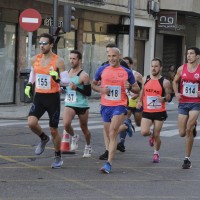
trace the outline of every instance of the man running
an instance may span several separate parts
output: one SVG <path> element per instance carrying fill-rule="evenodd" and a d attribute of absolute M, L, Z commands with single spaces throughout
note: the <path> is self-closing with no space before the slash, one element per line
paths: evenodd
<path fill-rule="evenodd" d="M 160 134 L 163 124 L 167 117 L 166 109 L 165 106 L 165 102 L 170 100 L 171 86 L 170 82 L 168 80 L 161 76 L 162 67 L 162 63 L 160 59 L 156 58 L 154 58 L 151 62 L 151 74 L 146 77 L 143 77 L 143 82 L 142 91 L 140 99 L 141 100 L 143 100 L 143 111 L 141 123 L 141 134 L 144 136 L 150 136 L 149 141 L 150 146 L 154 146 L 153 162 L 155 163 L 159 163 L 160 161 L 159 151 L 161 145 Z M 137 104 L 137 108 L 141 107 L 140 100 Z M 153 124 L 153 130 L 154 131 L 150 132 L 150 129 Z"/>
<path fill-rule="evenodd" d="M 71 125 L 73 119 L 74 119 L 75 115 L 78 115 L 80 126 L 83 133 L 84 134 L 86 143 L 84 151 L 83 157 L 91 157 L 92 147 L 91 149 L 90 141 L 91 135 L 88 129 L 88 122 L 89 112 L 88 97 L 91 96 L 91 86 L 89 76 L 81 67 L 82 61 L 82 54 L 78 51 L 73 49 L 70 53 L 69 60 L 71 69 L 69 71 L 69 80 L 70 82 L 66 89 L 65 106 L 63 116 L 64 129 L 72 136 L 71 146 L 71 150 L 75 150 L 78 149 L 78 145 L 79 135 L 75 133 Z"/>
<path fill-rule="evenodd" d="M 176 97 L 179 102 L 178 111 L 178 119 L 179 135 L 182 137 L 186 136 L 185 154 L 185 158 L 182 165 L 182 169 L 190 169 L 192 166 L 190 159 L 190 157 L 192 150 L 194 138 L 197 134 L 196 127 L 196 122 L 200 113 L 200 64 L 197 62 L 200 57 L 200 51 L 197 47 L 192 47 L 187 50 L 187 62 L 178 68 L 177 72 L 173 81 L 173 87 Z M 180 85 L 180 92 L 178 89 Z"/>
<path fill-rule="evenodd" d="M 28 124 L 30 129 L 36 134 L 40 137 L 41 141 L 37 146 L 35 150 L 35 154 L 38 155 L 42 154 L 44 150 L 47 143 L 49 142 L 50 138 L 49 136 L 45 134 L 38 122 L 45 112 L 47 111 L 49 118 L 49 126 L 52 137 L 53 142 L 55 151 L 55 162 L 50 166 L 53 168 L 59 168 L 62 166 L 63 162 L 61 158 L 61 153 L 60 148 L 61 140 L 60 136 L 58 132 L 58 127 L 60 115 L 60 93 L 59 95 L 60 88 L 59 83 L 61 79 L 62 85 L 68 84 L 68 74 L 65 70 L 65 65 L 63 60 L 57 55 L 52 52 L 53 42 L 54 44 L 54 38 L 50 35 L 46 33 L 42 33 L 39 38 L 39 44 L 41 53 L 31 58 L 32 69 L 30 74 L 29 81 L 25 89 L 25 94 L 30 98 L 32 87 L 35 82 L 35 94 L 33 103 L 29 113 L 28 120 Z M 60 79 L 58 78 L 60 73 Z"/>
<path fill-rule="evenodd" d="M 117 145 L 117 150 L 122 151 L 120 152 L 125 152 L 125 140 L 127 135 L 129 135 L 129 137 L 132 137 L 131 131 L 128 131 L 130 130 L 126 128 L 126 124 L 132 124 L 131 121 L 130 116 L 131 118 L 131 114 L 133 114 L 136 126 L 140 126 L 142 117 L 143 106 L 141 106 L 138 110 L 136 107 L 138 100 L 139 94 L 135 94 L 128 90 L 126 90 L 128 98 L 128 108 L 127 106 L 128 111 L 127 118 L 121 128 L 122 130 L 119 135 L 120 136 L 120 140 L 118 144 Z M 132 69 L 133 61 L 131 57 L 124 57 L 123 59 L 127 64 L 130 70 L 132 70 L 133 74 L 139 86 L 141 87 L 142 83 L 142 80 L 143 76 L 138 72 Z"/>
<path fill-rule="evenodd" d="M 111 167 L 114 156 L 116 151 L 117 143 L 117 138 L 119 130 L 118 130 L 120 126 L 123 122 L 126 117 L 127 112 L 126 108 L 127 104 L 127 98 L 125 90 L 128 89 L 135 93 L 139 93 L 139 87 L 132 73 L 132 71 L 121 66 L 120 65 L 120 50 L 117 48 L 110 48 L 107 54 L 109 62 L 109 65 L 103 66 L 98 69 L 95 75 L 95 77 L 92 83 L 92 87 L 94 91 L 101 93 L 101 113 L 104 124 L 104 129 L 107 135 L 108 139 L 108 160 L 105 164 L 101 169 L 102 172 L 107 173 L 111 173 Z M 101 85 L 99 87 L 98 82 L 101 81 Z"/>

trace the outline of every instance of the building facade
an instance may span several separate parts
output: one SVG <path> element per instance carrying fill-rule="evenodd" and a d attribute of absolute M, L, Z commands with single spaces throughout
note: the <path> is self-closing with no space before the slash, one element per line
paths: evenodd
<path fill-rule="evenodd" d="M 166 74 L 168 65 L 172 64 L 177 67 L 185 61 L 185 53 L 188 46 L 200 46 L 199 24 L 200 12 L 200 0 L 134 0 L 135 7 L 134 12 L 134 68 L 142 74 L 145 75 L 149 74 L 150 62 L 154 56 L 159 57 L 163 60 L 164 65 L 163 74 Z M 53 25 L 53 14 L 55 10 L 54 4 L 56 0 L 16 0 L 14 4 L 12 0 L 0 1 L 0 61 L 1 65 L 0 78 L 0 105 L 5 104 L 20 104 L 26 101 L 23 91 L 27 76 L 24 76 L 23 72 L 30 68 L 28 60 L 32 56 L 39 53 L 38 38 L 40 34 L 45 32 L 50 33 Z M 75 30 L 60 35 L 60 39 L 57 45 L 57 53 L 64 58 L 67 67 L 69 70 L 68 61 L 68 56 L 71 49 L 79 49 L 83 54 L 83 67 L 89 74 L 92 80 L 96 70 L 106 59 L 105 46 L 109 43 L 116 43 L 118 46 L 123 56 L 128 56 L 129 52 L 130 9 L 129 5 L 131 0 L 58 0 L 58 26 L 62 28 L 63 24 L 64 4 L 72 5 L 76 8 L 75 15 Z M 42 15 L 42 23 L 39 29 L 33 32 L 31 38 L 31 49 L 28 48 L 30 34 L 23 30 L 19 24 L 19 16 L 22 11 L 29 8 L 36 9 Z"/>
<path fill-rule="evenodd" d="M 199 30 L 200 20 L 200 0 L 160 0 L 160 11 L 157 17 L 156 24 L 156 33 L 155 52 L 155 56 L 160 57 L 163 61 L 163 75 L 167 75 L 169 65 L 173 65 L 177 68 L 183 64 L 186 60 L 186 49 L 192 46 L 196 46 L 196 47 L 200 48 L 200 34 Z"/>
<path fill-rule="evenodd" d="M 0 104 L 20 104 L 27 101 L 23 93 L 28 74 L 24 73 L 30 68 L 28 59 L 35 54 L 39 53 L 38 38 L 40 34 L 45 32 L 50 33 L 53 25 L 53 14 L 55 10 L 54 4 L 55 0 L 17 0 L 13 4 L 13 0 L 0 1 L 0 32 L 1 36 L 0 43 L 0 58 L 1 62 L 0 81 L 0 89 L 1 93 L 0 100 Z M 129 42 L 129 36 L 127 30 L 121 33 L 120 28 L 130 23 L 129 15 L 130 13 L 129 4 L 129 0 L 76 0 L 58 0 L 58 26 L 62 27 L 63 19 L 63 5 L 66 3 L 75 7 L 75 30 L 64 34 L 60 34 L 60 39 L 57 45 L 57 52 L 64 60 L 68 69 L 68 57 L 70 50 L 75 48 L 79 50 L 83 53 L 83 67 L 89 74 L 92 80 L 96 70 L 106 59 L 105 46 L 109 43 L 116 43 L 120 49 L 123 56 L 128 56 Z M 145 65 L 147 65 L 153 56 L 154 49 L 155 27 L 155 21 L 153 17 L 148 15 L 146 8 L 147 0 L 135 0 L 135 46 L 134 51 L 135 53 L 134 62 L 136 69 L 142 73 L 145 73 Z M 30 35 L 19 26 L 19 16 L 22 11 L 29 8 L 35 9 L 42 15 L 42 24 L 39 29 L 33 32 L 31 38 L 31 49 L 28 49 L 28 43 Z M 109 31 L 108 28 L 116 24 L 119 30 Z"/>

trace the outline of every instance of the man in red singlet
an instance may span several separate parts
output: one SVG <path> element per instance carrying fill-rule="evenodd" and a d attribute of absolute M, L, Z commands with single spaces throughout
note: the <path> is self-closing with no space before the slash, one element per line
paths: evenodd
<path fill-rule="evenodd" d="M 68 83 L 68 74 L 65 70 L 65 65 L 63 60 L 57 55 L 52 52 L 53 42 L 54 44 L 54 38 L 50 35 L 46 33 L 42 33 L 39 38 L 39 44 L 41 53 L 31 58 L 31 63 L 32 67 L 28 83 L 25 89 L 25 93 L 29 98 L 31 94 L 32 85 L 35 84 L 35 94 L 32 106 L 29 113 L 28 119 L 28 123 L 29 127 L 34 133 L 40 137 L 41 141 L 37 146 L 35 150 L 35 154 L 38 155 L 42 154 L 44 150 L 47 143 L 49 142 L 50 138 L 49 136 L 45 134 L 38 122 L 42 115 L 47 111 L 49 118 L 49 125 L 55 150 L 55 160 L 50 167 L 55 168 L 59 168 L 62 166 L 63 162 L 61 158 L 60 146 L 61 140 L 60 136 L 58 132 L 58 126 L 60 115 L 60 93 L 59 95 L 60 87 L 60 82 L 64 85 Z"/>
<path fill-rule="evenodd" d="M 154 58 L 151 62 L 151 74 L 146 77 L 143 77 L 142 91 L 138 102 L 136 106 L 138 108 L 141 106 L 140 101 L 143 100 L 143 111 L 141 123 L 141 134 L 144 136 L 150 136 L 149 141 L 150 146 L 154 146 L 153 163 L 159 163 L 160 161 L 159 152 L 161 144 L 160 135 L 161 130 L 164 122 L 166 120 L 167 116 L 165 105 L 165 102 L 170 100 L 171 86 L 170 82 L 168 80 L 161 76 L 162 64 L 161 60 L 157 58 Z M 150 129 L 153 124 L 153 131 L 151 134 Z"/>
<path fill-rule="evenodd" d="M 176 97 L 179 102 L 178 111 L 179 112 L 178 119 L 179 135 L 182 137 L 186 136 L 185 158 L 181 168 L 185 169 L 189 169 L 192 167 L 190 159 L 194 138 L 196 135 L 196 122 L 200 113 L 200 64 L 197 62 L 200 57 L 200 48 L 192 47 L 187 50 L 187 63 L 179 67 L 173 81 L 173 87 Z M 178 87 L 180 85 L 180 91 L 179 91 Z"/>

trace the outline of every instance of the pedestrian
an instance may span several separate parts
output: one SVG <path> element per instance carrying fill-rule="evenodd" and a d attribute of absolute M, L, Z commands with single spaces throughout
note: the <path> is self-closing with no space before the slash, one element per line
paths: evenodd
<path fill-rule="evenodd" d="M 79 135 L 76 133 L 74 131 L 71 124 L 76 114 L 78 116 L 81 129 L 84 135 L 86 143 L 84 151 L 83 157 L 91 157 L 92 148 L 91 147 L 90 143 L 91 135 L 89 130 L 88 129 L 88 122 L 89 112 L 88 97 L 91 96 L 91 86 L 89 76 L 81 67 L 82 63 L 82 54 L 77 50 L 73 50 L 71 51 L 70 52 L 69 59 L 70 67 L 71 67 L 69 71 L 69 82 L 70 82 L 66 89 L 65 106 L 63 116 L 63 120 L 64 128 L 68 134 L 69 133 L 72 137 L 71 144 L 71 150 L 75 150 L 78 149 L 78 145 Z"/>
<path fill-rule="evenodd" d="M 127 135 L 129 135 L 129 137 L 132 137 L 131 131 L 127 131 L 126 124 L 132 124 L 130 119 L 132 114 L 133 114 L 136 126 L 140 126 L 141 122 L 143 107 L 142 105 L 138 110 L 136 107 L 138 100 L 139 94 L 135 94 L 128 90 L 126 90 L 126 91 L 128 98 L 128 105 L 127 109 L 128 111 L 127 118 L 123 126 L 125 128 L 121 128 L 122 131 L 120 132 L 119 136 L 120 140 L 118 144 L 117 145 L 117 150 L 122 151 L 120 152 L 125 152 L 125 140 Z M 140 87 L 141 88 L 143 76 L 138 72 L 132 69 L 133 61 L 131 57 L 124 57 L 123 59 L 127 64 L 129 68 L 132 72 L 137 82 Z M 135 130 L 134 126 L 133 129 Z M 128 122 L 130 123 L 127 123 Z"/>
<path fill-rule="evenodd" d="M 128 134 L 128 135 L 132 135 L 133 134 L 134 128 L 131 123 L 130 119 L 125 119 L 124 123 L 120 126 L 119 131 L 120 132 L 124 132 Z M 108 146 L 109 140 L 105 130 L 103 130 L 104 141 L 106 150 L 105 151 L 104 153 L 99 156 L 99 159 L 102 160 L 107 160 L 108 158 Z M 115 48 L 117 48 L 117 45 L 114 43 L 110 43 L 106 45 L 106 53 L 108 53 L 110 49 Z M 127 63 L 122 59 L 121 58 L 121 53 L 120 56 L 120 60 L 119 58 L 120 65 L 128 69 L 129 69 L 129 67 Z M 109 61 L 103 62 L 101 66 L 106 66 L 106 65 L 108 66 L 109 65 Z"/>
<path fill-rule="evenodd" d="M 100 170 L 105 173 L 110 173 L 113 160 L 116 151 L 117 143 L 117 138 L 119 131 L 118 129 L 125 119 L 127 114 L 127 108 L 126 110 L 127 102 L 127 98 L 125 90 L 128 89 L 135 93 L 139 93 L 139 87 L 131 71 L 131 70 L 125 68 L 120 65 L 120 50 L 115 47 L 109 49 L 107 54 L 109 65 L 104 65 L 97 69 L 92 85 L 93 90 L 101 93 L 101 114 L 104 124 L 104 129 L 107 135 L 108 141 L 108 160 Z M 98 82 L 101 81 L 101 85 L 99 87 Z"/>
<path fill-rule="evenodd" d="M 170 100 L 171 86 L 169 80 L 168 80 L 161 76 L 162 67 L 162 63 L 160 59 L 158 58 L 154 58 L 151 62 L 151 67 L 150 71 L 151 71 L 150 75 L 143 77 L 143 81 L 142 92 L 140 98 L 143 102 L 143 110 L 141 124 L 141 134 L 144 136 L 150 136 L 149 139 L 149 145 L 153 147 L 154 147 L 153 159 L 153 163 L 159 163 L 160 161 L 159 151 L 161 146 L 161 143 L 160 134 L 163 124 L 167 117 L 167 114 L 165 106 L 165 102 Z M 137 105 L 138 109 L 141 106 L 140 101 L 139 101 Z M 153 129 L 151 132 L 150 129 L 153 124 Z"/>
<path fill-rule="evenodd" d="M 187 62 L 178 68 L 177 72 L 173 81 L 173 87 L 175 94 L 176 98 L 179 102 L 178 109 L 178 120 L 179 134 L 182 138 L 186 136 L 185 154 L 185 158 L 182 165 L 182 169 L 190 169 L 192 166 L 190 159 L 191 154 L 193 145 L 194 137 L 196 137 L 197 132 L 196 129 L 197 121 L 200 111 L 200 65 L 198 61 L 200 57 L 200 49 L 196 47 L 192 47 L 187 49 Z"/>
<path fill-rule="evenodd" d="M 63 59 L 58 56 L 52 52 L 54 39 L 50 34 L 44 33 L 39 36 L 39 45 L 41 53 L 32 57 L 30 61 L 32 66 L 31 72 L 29 77 L 29 81 L 25 89 L 25 93 L 30 99 L 32 87 L 35 83 L 35 93 L 33 103 L 30 110 L 28 117 L 28 126 L 34 133 L 40 137 L 41 141 L 37 146 L 35 150 L 35 154 L 38 155 L 42 154 L 44 150 L 46 145 L 49 141 L 50 137 L 44 132 L 39 124 L 39 120 L 47 110 L 49 117 L 49 126 L 54 146 L 55 152 L 55 160 L 50 167 L 55 168 L 59 168 L 62 166 L 63 162 L 61 158 L 61 153 L 60 148 L 61 140 L 60 136 L 58 132 L 58 128 L 60 113 L 60 93 L 59 95 L 60 87 L 59 82 L 61 81 L 63 85 L 68 84 L 68 74 L 65 70 L 65 65 Z"/>
<path fill-rule="evenodd" d="M 172 83 L 176 73 L 176 69 L 174 65 L 169 65 L 167 74 L 167 78 L 170 82 L 172 86 Z M 175 94 L 174 93 L 173 89 L 172 87 L 171 98 L 170 102 L 171 102 Z"/>

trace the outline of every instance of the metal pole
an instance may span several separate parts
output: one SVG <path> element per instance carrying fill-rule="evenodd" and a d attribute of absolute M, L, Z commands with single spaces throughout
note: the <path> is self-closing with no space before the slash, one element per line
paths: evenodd
<path fill-rule="evenodd" d="M 135 31 L 134 26 L 134 4 L 135 0 L 129 0 L 130 10 L 130 23 L 129 38 L 129 55 L 134 61 L 134 29 Z"/>
<path fill-rule="evenodd" d="M 58 27 L 58 0 L 54 0 L 53 7 L 53 24 L 52 31 L 52 35 L 54 35 Z M 56 53 L 57 53 L 57 45 L 58 44 L 54 43 L 53 52 Z"/>
<path fill-rule="evenodd" d="M 33 33 L 32 32 L 28 32 L 28 49 L 27 53 L 28 55 L 27 54 L 28 64 L 28 69 L 31 69 L 31 64 L 30 60 L 31 58 L 32 44 L 32 37 Z"/>

